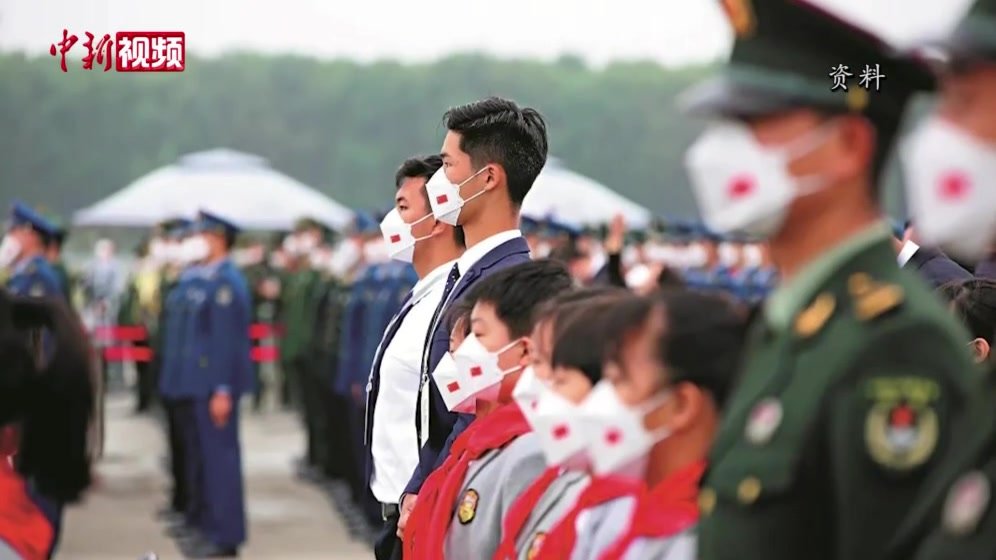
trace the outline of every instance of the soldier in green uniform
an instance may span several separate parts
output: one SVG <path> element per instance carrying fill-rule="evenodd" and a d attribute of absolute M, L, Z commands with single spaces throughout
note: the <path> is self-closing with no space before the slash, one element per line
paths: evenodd
<path fill-rule="evenodd" d="M 964 262 L 977 263 L 985 259 L 996 242 L 996 0 L 978 0 L 963 19 L 939 45 L 947 58 L 938 66 L 942 87 L 936 112 L 925 119 L 904 145 L 901 156 L 906 170 L 908 197 L 919 237 L 925 243 L 938 246 Z M 889 558 L 896 560 L 996 559 L 996 510 L 993 506 L 993 485 L 996 480 L 996 417 L 993 402 L 996 386 L 996 361 L 990 359 L 985 362 L 987 391 L 980 391 L 973 412 L 972 430 L 966 430 L 952 445 L 944 461 L 899 532 Z"/>
<path fill-rule="evenodd" d="M 264 243 L 260 239 L 248 238 L 242 243 L 241 252 L 244 257 L 239 263 L 247 282 L 252 300 L 252 322 L 272 324 L 274 320 L 276 307 L 274 302 L 279 296 L 279 279 L 277 273 L 270 268 L 266 259 Z M 253 406 L 255 411 L 259 412 L 262 408 L 262 399 L 264 388 L 261 376 L 261 364 L 255 360 L 253 364 L 255 383 L 255 391 L 253 395 Z M 255 347 L 267 342 L 259 338 L 255 338 L 251 341 Z"/>
<path fill-rule="evenodd" d="M 737 34 L 730 64 L 718 77 L 697 87 L 684 98 L 691 112 L 719 118 L 690 148 L 685 160 L 706 225 L 720 233 L 742 231 L 767 240 L 783 278 L 754 322 L 739 384 L 727 405 L 700 494 L 699 558 L 703 560 L 879 559 L 927 478 L 953 440 L 969 432 L 963 409 L 975 389 L 965 334 L 918 278 L 900 268 L 877 203 L 882 172 L 907 102 L 914 90 L 932 86 L 930 73 L 911 62 L 890 55 L 876 38 L 802 2 L 785 0 L 727 1 L 723 5 Z M 886 76 L 879 87 L 859 78 L 867 64 Z"/>
<path fill-rule="evenodd" d="M 143 240 L 135 249 L 135 255 L 138 265 L 133 271 L 129 278 L 119 305 L 116 321 L 117 325 L 130 327 L 143 326 L 148 334 L 151 320 L 150 310 L 143 305 L 142 296 L 143 282 L 147 280 L 150 274 L 158 272 L 148 270 L 148 258 L 149 244 L 148 240 Z M 136 358 L 135 363 L 137 377 L 135 385 L 136 404 L 135 413 L 142 413 L 150 410 L 155 392 L 155 384 L 154 373 L 151 361 L 144 359 Z M 149 339 L 138 339 L 131 341 L 133 348 L 149 348 Z"/>
<path fill-rule="evenodd" d="M 309 256 L 321 243 L 323 226 L 309 217 L 298 221 L 295 225 L 292 243 L 288 244 L 288 269 L 283 282 L 281 297 L 282 323 L 285 329 L 281 344 L 281 367 L 290 384 L 291 391 L 307 433 L 307 456 L 297 462 L 298 474 L 307 479 L 319 479 L 315 422 L 320 411 L 318 402 L 312 391 L 308 371 L 310 357 L 308 353 L 311 347 L 317 310 L 315 306 L 315 293 L 321 286 L 320 274 L 311 264 Z"/>
<path fill-rule="evenodd" d="M 72 302 L 72 288 L 71 277 L 67 268 L 62 259 L 61 251 L 68 233 L 64 225 L 60 219 L 53 217 L 49 217 L 49 221 L 55 226 L 55 231 L 46 244 L 46 258 L 52 266 L 53 270 L 60 282 L 65 300 L 68 304 Z"/>

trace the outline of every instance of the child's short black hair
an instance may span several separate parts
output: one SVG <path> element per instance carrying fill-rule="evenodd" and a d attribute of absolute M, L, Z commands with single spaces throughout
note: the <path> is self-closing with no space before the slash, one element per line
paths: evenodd
<path fill-rule="evenodd" d="M 621 289 L 592 299 L 566 304 L 561 307 L 562 313 L 554 317 L 555 330 L 551 362 L 552 367 L 562 366 L 580 370 L 593 384 L 602 378 L 602 366 L 604 359 L 605 324 L 603 320 L 613 307 L 621 301 L 634 296 Z"/>
<path fill-rule="evenodd" d="M 501 270 L 476 283 L 465 297 L 476 303 L 487 303 L 493 306 L 498 317 L 507 327 L 512 338 L 529 336 L 532 330 L 535 311 L 543 303 L 572 288 L 572 279 L 566 267 L 562 264 L 546 259 L 532 261 Z"/>

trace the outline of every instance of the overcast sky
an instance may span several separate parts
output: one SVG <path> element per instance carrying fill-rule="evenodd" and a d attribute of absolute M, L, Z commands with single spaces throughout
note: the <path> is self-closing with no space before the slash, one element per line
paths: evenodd
<path fill-rule="evenodd" d="M 85 30 L 98 35 L 123 30 L 173 30 L 187 32 L 187 51 L 212 55 L 235 49 L 310 54 L 322 58 L 345 57 L 366 61 L 386 58 L 414 61 L 432 60 L 452 52 L 481 51 L 504 57 L 555 58 L 563 53 L 579 54 L 594 65 L 621 59 L 652 59 L 667 65 L 681 65 L 722 58 L 732 42 L 717 0 L 361 0 L 357 2 L 337 0 L 0 0 L 0 50 L 23 50 L 43 54 L 61 35 L 63 27 L 82 37 Z M 831 9 L 870 28 L 896 44 L 921 36 L 941 33 L 957 19 L 971 0 L 815 0 Z"/>

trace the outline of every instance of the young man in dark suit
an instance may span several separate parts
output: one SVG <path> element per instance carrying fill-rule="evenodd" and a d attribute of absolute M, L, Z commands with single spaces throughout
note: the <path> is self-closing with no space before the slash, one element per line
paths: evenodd
<path fill-rule="evenodd" d="M 449 413 L 431 375 L 449 348 L 449 331 L 440 319 L 446 307 L 461 298 L 474 283 L 498 270 L 528 261 L 530 257 L 529 246 L 519 230 L 519 213 L 523 200 L 546 162 L 548 145 L 545 120 L 535 109 L 519 107 L 514 101 L 494 97 L 450 109 L 445 116 L 447 131 L 441 151 L 443 167 L 426 185 L 434 216 L 441 221 L 463 227 L 467 248 L 464 254 L 449 271 L 442 300 L 433 316 L 423 350 L 418 409 L 416 419 L 421 447 L 419 463 L 402 496 L 399 529 L 403 529 L 424 480 L 441 462 L 453 440 L 473 419 L 473 415 Z"/>
<path fill-rule="evenodd" d="M 930 247 L 922 246 L 915 240 L 913 226 L 908 224 L 902 240 L 897 239 L 898 252 L 898 260 L 900 267 L 915 270 L 931 287 L 936 288 L 951 281 L 960 280 L 971 278 L 972 274 L 944 254 L 941 250 Z"/>

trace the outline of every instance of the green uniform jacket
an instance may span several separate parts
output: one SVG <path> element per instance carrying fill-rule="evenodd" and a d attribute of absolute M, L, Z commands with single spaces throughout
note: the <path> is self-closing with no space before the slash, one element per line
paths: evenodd
<path fill-rule="evenodd" d="M 996 511 L 992 506 L 992 490 L 996 475 L 996 403 L 996 370 L 992 366 L 984 380 L 987 385 L 986 390 L 980 391 L 970 410 L 973 428 L 956 439 L 943 464 L 934 475 L 928 487 L 900 530 L 889 557 L 895 560 L 963 560 L 996 558 Z"/>
<path fill-rule="evenodd" d="M 58 260 L 51 265 L 55 274 L 59 280 L 63 294 L 67 303 L 72 301 L 72 294 L 71 277 L 63 261 Z"/>
<path fill-rule="evenodd" d="M 164 328 L 166 324 L 166 316 L 169 311 L 166 304 L 167 297 L 172 289 L 176 286 L 180 272 L 169 269 L 163 269 L 160 277 L 158 293 L 158 311 L 156 316 L 154 328 L 151 328 L 150 339 L 151 345 L 157 353 L 164 351 L 163 345 L 164 337 Z"/>
<path fill-rule="evenodd" d="M 967 418 L 961 412 L 977 385 L 967 373 L 973 368 L 966 343 L 968 336 L 947 313 L 918 277 L 899 268 L 885 228 L 875 225 L 822 256 L 773 293 L 752 330 L 740 383 L 728 402 L 719 433 L 710 454 L 710 468 L 700 494 L 700 560 L 759 560 L 880 559 L 923 483 L 952 440 L 965 434 Z"/>
<path fill-rule="evenodd" d="M 309 348 L 314 331 L 315 319 L 317 311 L 314 294 L 316 289 L 320 287 L 321 279 L 319 273 L 309 268 L 289 274 L 285 277 L 282 290 L 281 307 L 285 332 L 281 342 L 281 360 L 287 363 L 294 361 L 303 356 Z"/>

